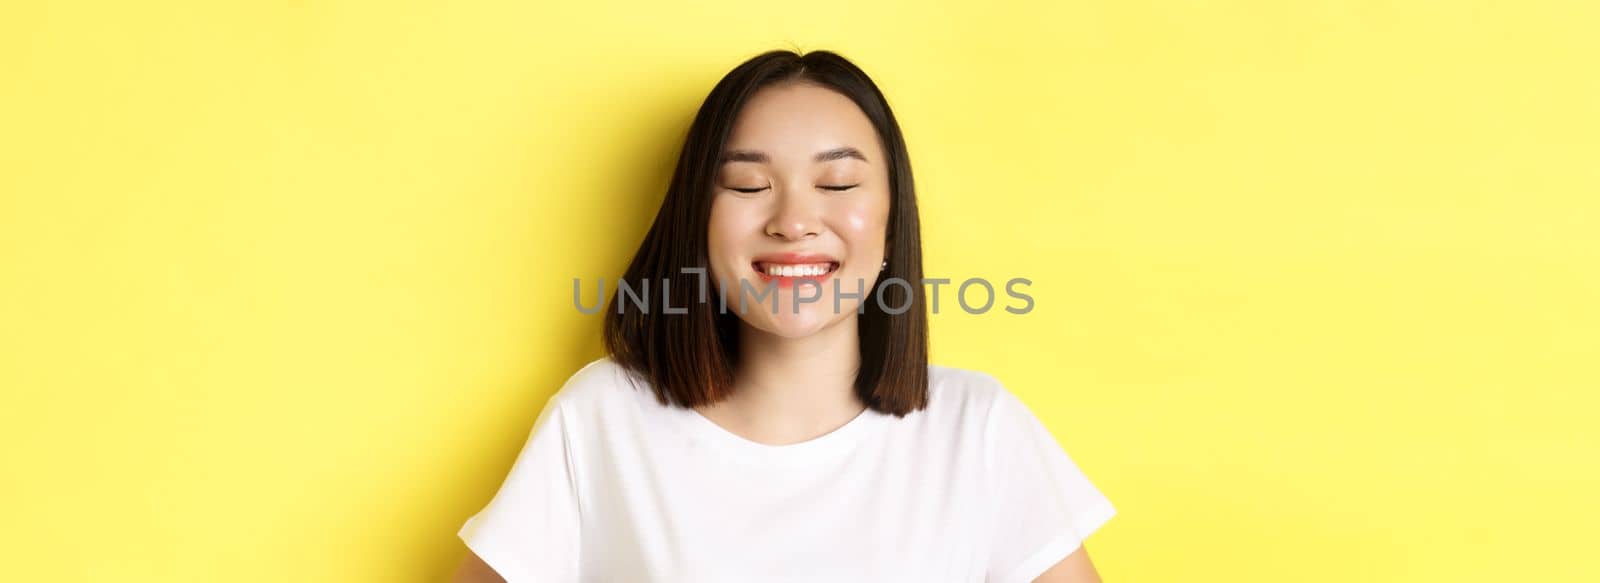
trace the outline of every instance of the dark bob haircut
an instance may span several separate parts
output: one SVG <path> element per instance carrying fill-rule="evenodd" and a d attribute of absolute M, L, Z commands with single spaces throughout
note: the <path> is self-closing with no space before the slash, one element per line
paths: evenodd
<path fill-rule="evenodd" d="M 708 233 L 714 183 L 735 118 L 750 97 L 765 86 L 790 82 L 807 82 L 831 89 L 851 99 L 874 125 L 886 156 L 891 200 L 886 241 L 887 266 L 863 299 L 858 325 L 860 364 L 853 388 L 871 409 L 898 417 L 925 407 L 928 399 L 928 347 L 919 220 L 909 156 L 901 130 L 884 96 L 865 72 L 840 55 L 827 51 L 800 52 L 775 50 L 755 56 L 730 71 L 712 89 L 691 123 L 662 206 L 622 279 L 632 285 L 667 282 L 683 299 L 701 297 L 702 274 L 682 271 L 691 268 L 709 269 Z M 604 345 L 614 361 L 650 385 L 660 403 L 691 407 L 713 404 L 732 394 L 733 373 L 739 360 L 739 324 L 735 310 L 720 310 L 714 302 L 692 301 L 671 310 L 630 307 L 617 292 L 605 312 Z M 911 285 L 884 285 L 884 281 L 898 278 Z M 897 310 L 909 306 L 897 315 L 885 311 L 883 305 Z"/>

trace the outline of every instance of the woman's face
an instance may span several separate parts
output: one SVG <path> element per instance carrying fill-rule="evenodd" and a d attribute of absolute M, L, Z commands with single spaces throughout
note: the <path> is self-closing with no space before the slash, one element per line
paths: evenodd
<path fill-rule="evenodd" d="M 877 134 L 869 119 L 848 97 L 808 82 L 768 86 L 751 96 L 737 116 L 714 185 L 708 237 L 712 285 L 722 282 L 727 309 L 751 326 L 782 337 L 801 338 L 840 322 L 854 322 L 857 310 L 875 284 L 884 258 L 890 199 L 887 164 Z M 741 293 L 747 306 L 742 314 L 738 311 Z M 834 307 L 836 284 L 839 292 L 837 311 Z"/>

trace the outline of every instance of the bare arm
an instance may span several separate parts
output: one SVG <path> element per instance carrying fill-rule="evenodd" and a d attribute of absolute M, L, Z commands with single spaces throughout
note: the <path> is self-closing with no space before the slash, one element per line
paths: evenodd
<path fill-rule="evenodd" d="M 451 578 L 449 583 L 506 583 L 504 579 L 472 551 L 468 550 L 466 555 Z"/>
<path fill-rule="evenodd" d="M 1090 560 L 1085 546 L 1080 545 L 1078 549 L 1066 557 L 1036 578 L 1032 583 L 1101 583 L 1101 580 Z"/>

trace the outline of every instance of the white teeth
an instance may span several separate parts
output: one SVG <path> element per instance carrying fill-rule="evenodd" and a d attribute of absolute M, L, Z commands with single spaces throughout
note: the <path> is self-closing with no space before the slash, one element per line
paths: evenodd
<path fill-rule="evenodd" d="M 778 265 L 771 264 L 761 265 L 763 272 L 768 275 L 780 277 L 809 277 L 818 276 L 829 272 L 831 264 Z"/>

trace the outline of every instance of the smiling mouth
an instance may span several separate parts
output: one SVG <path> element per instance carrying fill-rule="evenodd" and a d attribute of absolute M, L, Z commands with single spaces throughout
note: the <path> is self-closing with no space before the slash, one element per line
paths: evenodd
<path fill-rule="evenodd" d="M 787 264 L 768 262 L 754 262 L 750 264 L 757 274 L 770 278 L 786 279 L 801 278 L 822 278 L 836 271 L 841 263 L 835 262 L 825 262 L 794 264 Z"/>

